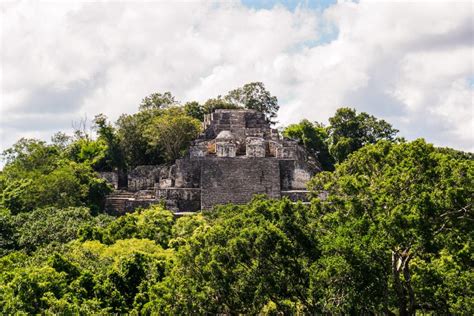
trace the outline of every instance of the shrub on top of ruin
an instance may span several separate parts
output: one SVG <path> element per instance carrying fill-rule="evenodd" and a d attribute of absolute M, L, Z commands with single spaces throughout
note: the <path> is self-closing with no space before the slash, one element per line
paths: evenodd
<path fill-rule="evenodd" d="M 203 122 L 204 115 L 211 113 L 218 109 L 252 109 L 263 113 L 270 123 L 274 123 L 274 118 L 276 118 L 279 107 L 277 97 L 271 95 L 262 82 L 250 82 L 239 88 L 230 91 L 223 97 L 220 95 L 215 98 L 208 99 L 202 106 L 197 102 L 189 102 L 184 105 L 185 112 L 189 115 Z"/>
<path fill-rule="evenodd" d="M 266 90 L 265 85 L 261 82 L 250 82 L 241 87 L 228 92 L 228 93 L 224 98 L 224 100 L 234 105 L 250 109 L 256 110 L 263 113 L 269 122 L 273 124 L 279 109 L 278 100 L 276 96 L 272 96 L 268 90 Z"/>

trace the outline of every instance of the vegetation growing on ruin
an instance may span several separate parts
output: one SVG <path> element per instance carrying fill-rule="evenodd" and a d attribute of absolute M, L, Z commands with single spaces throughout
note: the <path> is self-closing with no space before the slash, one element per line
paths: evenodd
<path fill-rule="evenodd" d="M 95 118 L 96 138 L 79 129 L 72 137 L 58 132 L 51 142 L 22 139 L 4 153 L 5 166 L 0 175 L 0 313 L 67 313 L 94 314 L 117 313 L 170 314 L 372 314 L 474 314 L 472 200 L 474 193 L 474 166 L 471 153 L 436 147 L 421 140 L 410 142 L 395 138 L 397 131 L 387 122 L 348 108 L 339 109 L 326 125 L 305 120 L 286 128 L 282 134 L 297 140 L 319 159 L 325 171 L 316 175 L 308 185 L 314 197 L 309 204 L 293 203 L 286 199 L 270 201 L 261 195 L 246 205 L 225 205 L 193 215 L 178 218 L 158 205 L 119 217 L 103 214 L 102 201 L 111 188 L 94 172 L 131 168 L 137 165 L 169 162 L 183 154 L 189 141 L 199 132 L 198 125 L 204 114 L 221 107 L 250 107 L 246 100 L 267 102 L 267 118 L 273 120 L 274 98 L 258 84 L 201 104 L 192 101 L 181 106 L 170 93 L 154 94 L 144 99 L 137 114 L 123 114 L 113 125 L 102 114 Z M 169 149 L 166 137 L 178 134 L 183 141 Z M 261 97 L 249 98 L 248 88 L 254 86 Z M 329 195 L 324 201 L 318 197 L 322 190 Z"/>

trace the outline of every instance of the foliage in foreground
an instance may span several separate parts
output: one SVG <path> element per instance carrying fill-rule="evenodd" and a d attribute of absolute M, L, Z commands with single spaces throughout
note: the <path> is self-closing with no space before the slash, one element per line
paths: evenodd
<path fill-rule="evenodd" d="M 178 219 L 158 205 L 119 217 L 101 214 L 102 201 L 111 188 L 95 172 L 125 170 L 137 165 L 170 162 L 183 155 L 189 143 L 197 134 L 204 115 L 220 108 L 247 108 L 262 110 L 270 122 L 278 109 L 277 100 L 259 83 L 251 83 L 204 103 L 190 102 L 181 107 L 170 93 L 155 93 L 144 99 L 137 113 L 123 116 L 112 126 L 102 114 L 95 117 L 96 139 L 79 129 L 72 138 L 59 132 L 49 144 L 41 141 L 22 139 L 4 153 L 7 165 L 0 173 L 0 313 L 87 314 L 129 313 L 136 314 L 380 314 L 412 315 L 418 312 L 440 314 L 474 314 L 472 229 L 473 155 L 446 148 L 435 148 L 421 140 L 409 143 L 394 139 L 396 132 L 386 121 L 343 107 L 331 118 L 329 126 L 304 121 L 284 129 L 284 136 L 296 139 L 320 160 L 323 169 L 334 171 L 320 173 L 309 183 L 314 198 L 309 205 L 258 197 L 246 205 L 225 205 L 203 213 Z M 319 200 L 321 191 L 329 197 L 325 200 Z"/>
<path fill-rule="evenodd" d="M 310 187 L 315 192 L 324 190 L 329 195 L 327 200 L 312 204 L 319 214 L 318 230 L 325 232 L 318 240 L 326 246 L 322 250 L 322 255 L 325 259 L 324 269 L 340 282 L 332 285 L 331 293 L 327 300 L 337 308 L 348 306 L 357 306 L 362 300 L 364 307 L 386 312 L 396 307 L 401 315 L 413 315 L 417 310 L 459 314 L 474 310 L 473 264 L 472 224 L 474 220 L 472 209 L 474 190 L 474 165 L 472 160 L 459 158 L 463 156 L 446 154 L 421 140 L 410 143 L 395 144 L 385 141 L 365 147 L 353 154 L 332 173 L 324 172 L 313 179 Z M 322 290 L 327 285 L 324 280 L 318 288 Z M 334 263 L 340 266 L 335 269 Z"/>
<path fill-rule="evenodd" d="M 472 231 L 473 162 L 467 156 L 435 148 L 421 140 L 410 143 L 395 144 L 383 141 L 355 152 L 332 173 L 327 172 L 317 175 L 310 184 L 315 195 L 322 190 L 329 192 L 328 200 L 313 199 L 310 205 L 294 204 L 287 200 L 268 200 L 260 196 L 245 206 L 226 205 L 207 212 L 177 219 L 168 211 L 156 206 L 117 218 L 93 215 L 87 208 L 42 208 L 29 213 L 14 214 L 7 209 L 1 210 L 0 309 L 1 313 L 69 313 L 92 314 L 104 313 L 219 314 L 390 314 L 409 315 L 418 312 L 442 314 L 472 314 L 474 310 Z"/>

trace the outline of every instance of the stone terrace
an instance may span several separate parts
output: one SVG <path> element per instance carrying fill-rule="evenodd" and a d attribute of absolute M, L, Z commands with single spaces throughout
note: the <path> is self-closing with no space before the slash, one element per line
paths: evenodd
<path fill-rule="evenodd" d="M 262 113 L 252 110 L 226 110 L 222 109 L 205 116 L 202 134 L 191 144 L 188 155 L 182 159 L 178 159 L 172 166 L 140 166 L 128 173 L 128 186 L 112 194 L 107 198 L 106 207 L 109 212 L 122 213 L 131 211 L 135 208 L 157 203 L 164 203 L 167 208 L 178 213 L 193 212 L 203 209 L 210 209 L 219 204 L 230 203 L 242 204 L 247 202 L 256 194 L 265 194 L 272 198 L 288 197 L 293 200 L 306 200 L 306 183 L 318 169 L 318 163 L 310 158 L 304 149 L 294 141 L 281 138 L 276 130 L 272 129 Z M 107 178 L 116 179 L 108 173 Z"/>

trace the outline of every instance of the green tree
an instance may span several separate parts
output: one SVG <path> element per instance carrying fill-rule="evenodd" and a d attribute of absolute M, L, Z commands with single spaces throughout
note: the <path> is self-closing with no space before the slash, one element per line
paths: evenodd
<path fill-rule="evenodd" d="M 93 140 L 88 137 L 84 137 L 78 139 L 65 148 L 65 155 L 70 159 L 76 162 L 80 163 L 84 163 L 89 165 L 95 170 L 105 170 L 110 169 L 107 159 L 108 153 L 108 147 L 106 143 L 103 139 L 97 140 Z"/>
<path fill-rule="evenodd" d="M 204 114 L 208 114 L 213 112 L 218 109 L 243 109 L 243 107 L 239 105 L 232 103 L 231 103 L 224 98 L 223 99 L 220 95 L 216 98 L 213 98 L 209 99 L 204 103 L 203 108 Z"/>
<path fill-rule="evenodd" d="M 73 207 L 62 209 L 51 207 L 38 209 L 31 212 L 19 214 L 14 220 L 17 236 L 17 242 L 19 249 L 24 249 L 31 252 L 35 250 L 39 247 L 47 245 L 53 242 L 62 243 L 66 243 L 77 238 L 84 227 L 91 225 L 98 227 L 104 226 L 111 221 L 111 217 L 104 215 L 97 217 L 93 217 L 89 209 L 82 207 Z"/>
<path fill-rule="evenodd" d="M 162 150 L 168 162 L 172 162 L 183 155 L 187 149 L 191 141 L 198 137 L 200 130 L 200 122 L 192 117 L 187 116 L 182 108 L 176 107 L 168 109 L 159 116 L 153 119 L 153 121 L 146 131 L 149 142 L 152 146 L 158 145 Z"/>
<path fill-rule="evenodd" d="M 104 245 L 97 241 L 75 242 L 71 244 L 71 248 L 65 255 L 69 261 L 82 267 L 81 275 L 87 275 L 91 272 L 94 276 L 92 282 L 87 282 L 86 285 L 92 283 L 92 297 L 85 295 L 89 300 L 93 298 L 98 300 L 104 312 L 124 312 L 139 311 L 148 299 L 148 289 L 155 284 L 159 284 L 168 272 L 174 253 L 163 249 L 153 241 L 146 239 L 131 239 L 117 240 L 112 245 Z"/>
<path fill-rule="evenodd" d="M 188 238 L 192 236 L 192 235 L 197 229 L 205 226 L 207 222 L 205 218 L 201 214 L 197 214 L 192 216 L 186 216 L 178 218 L 172 228 L 172 238 L 169 242 L 170 247 L 177 249 L 181 246 L 186 243 Z"/>
<path fill-rule="evenodd" d="M 25 171 L 26 172 L 31 171 L 48 172 L 54 169 L 60 158 L 60 150 L 58 146 L 51 145 L 47 145 L 46 142 L 34 139 L 20 138 L 12 147 L 5 150 L 2 154 L 6 166 L 4 169 L 10 169 L 9 173 L 14 171 L 12 170 L 16 170 L 19 172 Z"/>
<path fill-rule="evenodd" d="M 62 132 L 56 132 L 51 138 L 51 142 L 56 146 L 62 150 L 65 150 L 72 141 L 72 137 L 71 137 L 66 134 Z"/>
<path fill-rule="evenodd" d="M 50 296 L 61 296 L 66 285 L 66 279 L 64 274 L 58 272 L 50 267 L 29 267 L 17 269 L 11 273 L 7 279 L 3 281 L 0 287 L 0 305 L 2 313 L 11 314 L 15 314 L 21 312 L 27 314 L 34 314 L 40 311 L 47 309 L 48 306 L 47 301 Z"/>
<path fill-rule="evenodd" d="M 73 206 L 89 206 L 97 211 L 101 208 L 105 195 L 111 191 L 104 180 L 98 178 L 96 174 L 88 164 L 76 163 L 65 158 L 63 153 L 56 145 L 49 145 L 42 141 L 22 139 L 5 152 L 7 162 L 0 176 L 0 206 L 8 209 L 14 214 L 26 211 L 31 211 L 39 207 L 50 206 L 64 207 Z"/>
<path fill-rule="evenodd" d="M 293 204 L 289 200 L 271 201 L 260 198 L 244 206 L 227 205 L 216 209 L 207 215 L 207 224 L 197 224 L 189 237 L 188 227 L 189 221 L 181 222 L 177 231 L 188 237 L 178 249 L 178 263 L 172 273 L 166 290 L 161 287 L 153 288 L 151 292 L 158 291 L 154 295 L 150 294 L 153 299 L 147 306 L 152 312 L 161 312 L 195 314 L 213 314 L 228 313 L 257 314 L 272 302 L 280 312 L 293 313 L 300 311 L 311 313 L 317 312 L 312 304 L 306 300 L 306 289 L 309 284 L 309 263 L 318 257 L 317 241 L 313 238 L 314 234 L 309 229 L 308 208 L 302 204 Z"/>
<path fill-rule="evenodd" d="M 474 165 L 471 160 L 465 160 L 449 154 L 441 153 L 421 139 L 410 143 L 395 144 L 388 141 L 380 141 L 375 145 L 366 146 L 353 154 L 332 173 L 324 172 L 317 175 L 310 185 L 316 193 L 324 191 L 329 195 L 326 201 L 315 200 L 313 206 L 320 219 L 315 227 L 318 239 L 322 246 L 322 259 L 315 265 L 312 279 L 314 296 L 319 297 L 326 302 L 333 302 L 326 311 L 332 313 L 355 311 L 380 312 L 389 313 L 396 308 L 399 315 L 414 315 L 417 310 L 428 310 L 443 314 L 472 313 L 474 292 L 471 280 L 473 276 L 471 259 L 465 255 L 472 250 L 472 202 L 474 183 Z"/>
<path fill-rule="evenodd" d="M 197 102 L 195 101 L 191 101 L 193 102 L 187 102 L 184 106 L 184 110 L 186 114 L 187 115 L 196 119 L 202 122 L 204 119 L 204 115 L 207 114 L 205 108 Z"/>
<path fill-rule="evenodd" d="M 77 314 L 138 313 L 148 300 L 149 288 L 160 283 L 167 274 L 174 254 L 163 249 L 152 241 L 145 239 L 125 239 L 108 246 L 96 241 L 77 242 L 73 241 L 60 247 L 52 246 L 38 250 L 29 257 L 21 252 L 14 252 L 0 259 L 0 309 L 1 313 L 56 314 Z"/>
<path fill-rule="evenodd" d="M 304 118 L 300 123 L 288 125 L 283 131 L 283 136 L 296 140 L 307 149 L 309 153 L 313 154 L 321 164 L 323 170 L 330 171 L 334 169 L 334 161 L 331 155 L 329 154 L 328 143 L 329 136 L 325 127 L 321 124 L 316 122 L 312 123 Z"/>
<path fill-rule="evenodd" d="M 43 174 L 34 172 L 24 173 L 17 178 L 13 177 L 7 180 L 6 185 L 0 193 L 0 205 L 8 209 L 14 214 L 27 211 L 31 211 L 39 207 L 52 206 L 60 207 L 79 206 L 89 206 L 96 212 L 102 209 L 104 198 L 111 190 L 104 179 L 99 179 L 95 173 L 90 167 L 70 162 L 64 162 L 54 170 L 47 174 Z M 5 170 L 5 176 L 9 177 L 9 170 Z"/>
<path fill-rule="evenodd" d="M 125 162 L 119 140 L 115 128 L 111 124 L 107 122 L 107 118 L 104 114 L 96 115 L 93 122 L 98 134 L 98 140 L 103 142 L 107 145 L 106 158 L 105 157 L 106 162 L 107 170 L 110 171 L 117 169 L 121 170 L 125 168 Z"/>
<path fill-rule="evenodd" d="M 140 110 L 151 110 L 164 109 L 173 105 L 177 104 L 173 95 L 169 92 L 164 92 L 163 94 L 161 93 L 153 93 L 150 95 L 145 97 L 142 101 L 139 107 Z"/>
<path fill-rule="evenodd" d="M 340 163 L 346 159 L 349 154 L 361 148 L 367 144 L 372 144 L 383 139 L 393 141 L 395 136 L 399 131 L 393 128 L 390 124 L 383 120 L 378 119 L 364 112 L 358 114 L 354 109 L 346 108 L 339 108 L 333 117 L 329 118 L 330 125 L 328 128 L 330 138 L 330 142 L 329 150 L 335 161 Z"/>
<path fill-rule="evenodd" d="M 277 97 L 271 95 L 269 91 L 268 92 L 262 82 L 252 82 L 244 85 L 243 87 L 230 91 L 224 98 L 226 101 L 232 104 L 249 109 L 257 110 L 258 111 L 264 113 L 268 121 L 271 122 L 277 115 L 279 108 Z"/>
<path fill-rule="evenodd" d="M 146 135 L 146 130 L 150 129 L 153 121 L 157 117 L 161 114 L 162 110 L 144 110 L 131 115 L 125 114 L 120 116 L 116 123 L 117 127 L 117 132 L 121 148 L 124 155 L 125 161 L 130 170 L 139 165 L 147 165 L 160 164 L 164 162 L 163 154 L 158 144 L 155 143 L 151 144 Z"/>
<path fill-rule="evenodd" d="M 0 208 L 0 221 L 1 225 L 0 226 L 0 258 L 6 255 L 10 252 L 17 248 L 16 233 L 16 229 L 14 223 L 14 218 L 7 209 Z"/>
<path fill-rule="evenodd" d="M 146 209 L 140 209 L 132 213 L 127 214 L 118 218 L 102 230 L 100 235 L 102 241 L 108 244 L 111 244 L 121 239 L 138 238 L 153 240 L 164 248 L 167 248 L 172 235 L 172 229 L 174 221 L 173 212 L 164 209 L 159 205 L 153 205 Z"/>

